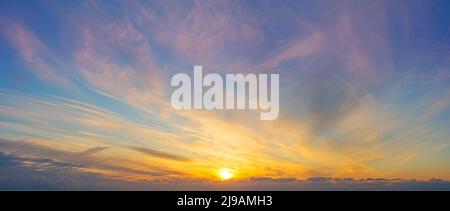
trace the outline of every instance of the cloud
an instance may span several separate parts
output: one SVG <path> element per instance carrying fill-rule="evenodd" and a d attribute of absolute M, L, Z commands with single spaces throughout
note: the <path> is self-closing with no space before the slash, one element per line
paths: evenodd
<path fill-rule="evenodd" d="M 40 39 L 36 26 L 6 21 L 8 27 L 2 27 L 9 41 L 32 71 L 46 81 L 63 85 L 65 80 L 87 87 L 83 93 L 68 94 L 65 89 L 50 91 L 60 96 L 47 94 L 38 87 L 29 93 L 0 90 L 0 133 L 3 140 L 28 142 L 9 147 L 8 153 L 18 152 L 20 157 L 41 158 L 59 162 L 83 164 L 83 173 L 95 173 L 103 178 L 131 181 L 165 179 L 169 183 L 195 180 L 197 187 L 218 187 L 209 183 L 216 179 L 215 170 L 224 167 L 235 169 L 238 177 L 244 179 L 263 175 L 270 180 L 277 178 L 274 184 L 316 184 L 325 185 L 346 182 L 368 185 L 368 181 L 354 182 L 360 178 L 372 177 L 393 178 L 412 178 L 449 177 L 446 152 L 448 97 L 448 68 L 439 66 L 439 71 L 429 71 L 427 66 L 409 57 L 410 51 L 391 43 L 393 34 L 402 38 L 388 12 L 397 8 L 386 8 L 386 3 L 362 4 L 314 3 L 314 7 L 327 13 L 311 12 L 308 5 L 292 3 L 278 5 L 268 2 L 251 4 L 222 2 L 215 3 L 199 1 L 178 3 L 168 2 L 110 1 L 107 6 L 100 2 L 85 2 L 71 6 L 71 13 L 66 13 L 63 4 L 49 7 L 63 23 L 49 30 L 66 42 L 61 50 L 67 53 L 68 62 L 49 46 L 58 46 L 52 38 Z M 188 72 L 196 62 L 205 65 L 207 71 L 241 71 L 260 72 L 280 70 L 282 105 L 280 118 L 273 122 L 258 122 L 248 111 L 174 111 L 169 105 L 169 77 L 175 72 Z M 402 65 L 402 51 L 407 51 L 408 57 L 415 65 Z M 75 77 L 69 77 L 64 71 L 68 65 Z M 316 175 L 324 175 L 332 177 L 312 178 Z M 423 166 L 424 162 L 436 164 Z M 349 177 L 356 179 L 331 179 Z"/>
<path fill-rule="evenodd" d="M 135 181 L 128 181 L 106 178 L 99 174 L 95 173 L 80 171 L 83 166 L 73 164 L 49 159 L 23 157 L 16 154 L 6 153 L 0 153 L 0 170 L 2 174 L 0 178 L 0 190 L 248 190 L 330 190 L 450 190 L 450 182 L 446 180 L 434 179 L 423 181 L 411 179 L 395 179 L 373 178 L 362 179 L 344 178 L 315 177 L 304 180 L 300 180 L 293 178 L 282 178 L 256 177 L 245 180 L 238 180 L 221 183 L 198 179 L 194 180 L 185 179 L 181 180 L 157 180 Z"/>
<path fill-rule="evenodd" d="M 97 172 L 100 177 L 100 175 L 106 178 L 111 178 L 118 177 L 118 175 L 125 175 L 129 176 L 136 175 L 141 175 L 150 177 L 153 176 L 165 176 L 169 174 L 177 174 L 177 172 L 154 168 L 150 170 L 139 169 L 124 165 L 117 164 L 113 162 L 111 163 L 94 156 L 93 155 L 105 149 L 106 148 L 94 148 L 79 152 L 71 152 L 58 149 L 53 149 L 44 145 L 35 144 L 28 141 L 28 142 L 9 140 L 0 140 L 1 149 L 1 153 L 13 154 L 20 157 L 33 159 L 33 161 L 42 161 L 40 162 L 33 163 L 33 166 L 38 166 L 44 168 L 54 167 L 56 166 L 50 163 L 55 163 L 52 161 L 57 161 L 61 163 L 66 163 L 79 168 L 73 169 L 82 172 Z M 50 164 L 46 164 L 48 160 Z M 42 165 L 43 162 L 46 165 Z"/>
<path fill-rule="evenodd" d="M 132 24 L 127 20 L 110 23 L 102 22 L 101 19 L 96 22 L 87 22 L 83 25 L 77 26 L 81 32 L 81 36 L 76 38 L 81 45 L 73 51 L 73 57 L 75 64 L 75 68 L 87 82 L 96 92 L 124 102 L 151 113 L 157 113 L 153 108 L 163 105 L 166 102 L 162 100 L 165 92 L 161 83 L 161 74 L 157 72 L 158 66 L 154 63 L 150 45 L 142 33 Z M 120 56 L 126 57 L 118 62 Z"/>
<path fill-rule="evenodd" d="M 86 150 L 79 153 L 80 156 L 88 156 L 99 152 L 105 150 L 109 148 L 110 147 L 93 147 L 95 148 L 91 148 Z"/>
<path fill-rule="evenodd" d="M 10 154 L 0 153 L 0 170 L 2 174 L 0 178 L 0 190 L 134 190 L 132 189 L 138 190 L 143 189 L 142 184 L 136 184 L 125 181 L 106 178 L 99 174 L 81 171 L 80 168 L 85 168 L 82 166 L 76 165 L 69 163 L 48 159 L 22 157 L 15 154 Z M 150 189 L 154 189 L 159 188 L 146 183 L 145 188 Z"/>
<path fill-rule="evenodd" d="M 138 152 L 146 154 L 152 156 L 165 159 L 173 160 L 177 161 L 186 162 L 190 161 L 190 159 L 182 156 L 176 155 L 169 153 L 161 151 L 148 148 L 132 146 L 129 146 L 128 148 Z"/>
<path fill-rule="evenodd" d="M 307 56 L 312 55 L 319 53 L 323 46 L 324 46 L 325 42 L 324 34 L 317 30 L 316 30 L 311 32 L 311 33 L 308 37 L 295 40 L 291 41 L 279 50 L 267 60 L 263 61 L 259 68 L 261 68 L 265 70 L 269 69 L 269 70 L 277 67 L 283 63 L 290 60 L 297 59 Z"/>
<path fill-rule="evenodd" d="M 343 9 L 336 19 L 335 27 L 330 29 L 329 33 L 333 33 L 332 39 L 329 44 L 331 49 L 342 62 L 345 66 L 345 70 L 350 78 L 356 81 L 360 80 L 367 86 L 379 85 L 391 80 L 393 75 L 393 68 L 391 47 L 387 38 L 388 29 L 387 22 L 387 18 L 385 13 L 376 13 L 369 11 L 363 14 L 345 9 Z M 361 8 L 365 10 L 366 8 Z"/>
<path fill-rule="evenodd" d="M 149 30 L 155 34 L 157 41 L 170 49 L 182 61 L 187 59 L 190 63 L 216 66 L 218 62 L 222 59 L 224 54 L 228 55 L 227 49 L 232 48 L 239 48 L 240 45 L 250 45 L 263 39 L 263 32 L 257 27 L 257 23 L 248 16 L 243 14 L 247 14 L 253 12 L 240 5 L 235 5 L 228 2 L 216 2 L 194 1 L 189 5 L 182 8 L 176 5 L 166 2 L 161 3 L 162 10 L 159 11 L 162 15 L 154 17 L 155 27 Z"/>
<path fill-rule="evenodd" d="M 3 32 L 17 51 L 22 60 L 23 60 L 31 71 L 37 76 L 50 82 L 56 83 L 57 85 L 67 87 L 70 85 L 70 81 L 59 71 L 55 70 L 55 68 L 62 68 L 61 63 L 56 56 L 53 55 L 51 51 L 31 30 L 27 28 L 21 23 L 2 19 L 0 23 Z"/>
<path fill-rule="evenodd" d="M 252 178 L 248 181 L 249 185 L 245 188 L 253 187 L 257 190 L 332 190 L 383 190 L 387 191 L 392 190 L 450 190 L 450 181 L 435 179 L 426 180 L 404 179 L 369 178 L 362 179 L 346 178 L 316 177 L 313 177 L 305 180 L 300 180 L 289 178 Z M 261 188 L 257 187 L 258 183 L 260 185 L 265 185 Z"/>

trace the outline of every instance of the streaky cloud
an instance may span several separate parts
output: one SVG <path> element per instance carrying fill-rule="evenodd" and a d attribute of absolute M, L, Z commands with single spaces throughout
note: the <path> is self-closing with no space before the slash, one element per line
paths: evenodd
<path fill-rule="evenodd" d="M 128 148 L 136 151 L 142 153 L 152 156 L 160 158 L 172 160 L 176 161 L 187 162 L 191 161 L 192 160 L 188 158 L 183 156 L 177 155 L 162 151 L 149 148 L 132 146 L 128 146 Z"/>

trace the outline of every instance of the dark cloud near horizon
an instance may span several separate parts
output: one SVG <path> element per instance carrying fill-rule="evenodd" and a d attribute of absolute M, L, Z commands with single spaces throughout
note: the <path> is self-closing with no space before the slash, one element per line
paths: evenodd
<path fill-rule="evenodd" d="M 84 172 L 80 170 L 84 168 L 84 166 L 77 164 L 49 159 L 22 157 L 16 154 L 0 153 L 0 190 L 450 190 L 450 181 L 438 179 L 431 179 L 427 181 L 398 179 L 372 178 L 361 179 L 347 178 L 315 177 L 304 180 L 300 180 L 295 178 L 280 178 L 258 177 L 245 180 L 239 180 L 223 183 L 204 180 L 176 180 L 128 181 L 106 178 L 99 174 Z"/>
<path fill-rule="evenodd" d="M 86 169 L 91 169 L 104 170 L 124 173 L 133 174 L 154 176 L 179 175 L 179 172 L 172 171 L 157 167 L 152 167 L 152 169 L 136 169 L 118 165 L 116 165 L 99 160 L 92 157 L 85 157 L 87 156 L 91 156 L 109 148 L 110 147 L 95 147 L 79 152 L 69 152 L 50 148 L 30 142 L 22 141 L 17 141 L 0 139 L 0 153 L 1 153 L 23 159 L 25 158 L 32 159 L 35 161 L 42 161 L 43 158 L 50 163 L 55 163 L 51 161 L 59 161 L 63 163 L 68 163 L 81 166 Z M 46 169 L 44 164 L 40 170 Z M 46 162 L 36 162 L 39 163 L 48 163 Z"/>
<path fill-rule="evenodd" d="M 384 190 L 388 191 L 399 190 L 409 191 L 414 190 L 450 190 L 450 181 L 433 178 L 429 180 L 404 179 L 398 178 L 393 179 L 381 178 L 366 178 L 362 179 L 348 178 L 316 177 L 313 177 L 303 180 L 292 178 L 276 178 L 258 177 L 256 178 L 252 178 L 248 181 L 265 184 L 263 188 L 257 188 L 257 190 Z"/>

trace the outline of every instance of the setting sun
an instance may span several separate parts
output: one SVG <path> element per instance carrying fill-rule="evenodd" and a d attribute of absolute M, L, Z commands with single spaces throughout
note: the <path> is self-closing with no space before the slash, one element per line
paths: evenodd
<path fill-rule="evenodd" d="M 219 176 L 222 180 L 226 180 L 231 179 L 234 175 L 231 170 L 226 168 L 223 168 L 219 170 Z"/>

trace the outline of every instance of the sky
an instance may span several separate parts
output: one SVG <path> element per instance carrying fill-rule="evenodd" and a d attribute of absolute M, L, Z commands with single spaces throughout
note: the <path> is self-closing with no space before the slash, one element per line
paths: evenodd
<path fill-rule="evenodd" d="M 127 190 L 339 190 L 368 189 L 404 190 L 417 189 L 450 189 L 450 2 L 445 0 L 339 1 L 212 0 L 192 1 L 112 1 L 0 0 L 0 189 Z M 278 119 L 271 121 L 259 121 L 259 112 L 251 110 L 176 110 L 171 107 L 170 98 L 174 88 L 170 86 L 171 77 L 178 73 L 193 74 L 193 65 L 202 65 L 204 73 L 280 74 L 280 111 Z"/>

